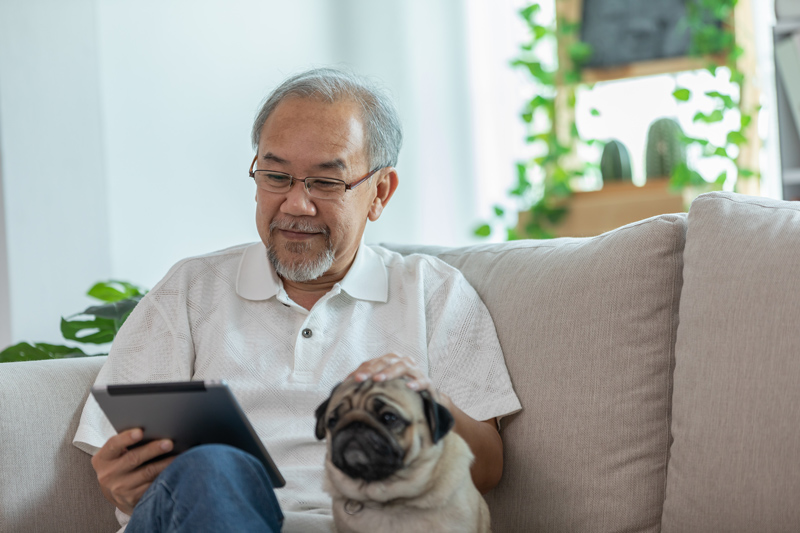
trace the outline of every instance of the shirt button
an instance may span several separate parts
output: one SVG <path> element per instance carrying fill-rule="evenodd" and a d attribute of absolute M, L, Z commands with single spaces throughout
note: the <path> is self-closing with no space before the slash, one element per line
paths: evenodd
<path fill-rule="evenodd" d="M 302 330 L 302 335 L 304 338 L 308 338 L 312 337 L 312 330 L 308 328 Z"/>

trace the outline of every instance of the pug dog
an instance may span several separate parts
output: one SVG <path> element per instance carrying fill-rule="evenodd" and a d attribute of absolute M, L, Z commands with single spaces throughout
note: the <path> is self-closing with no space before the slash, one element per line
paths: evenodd
<path fill-rule="evenodd" d="M 316 409 L 316 437 L 321 440 L 327 438 L 324 490 L 332 496 L 334 522 L 338 533 L 381 533 L 406 532 L 445 533 L 490 532 L 490 518 L 487 504 L 472 482 L 470 468 L 474 456 L 465 441 L 452 430 L 454 419 L 448 410 L 436 402 L 428 391 L 416 392 L 410 389 L 403 378 L 380 382 L 369 380 L 361 382 L 349 378 L 334 388 L 330 397 Z"/>

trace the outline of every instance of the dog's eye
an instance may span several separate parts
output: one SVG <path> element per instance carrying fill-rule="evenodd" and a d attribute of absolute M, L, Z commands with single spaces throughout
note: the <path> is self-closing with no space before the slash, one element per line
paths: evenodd
<path fill-rule="evenodd" d="M 381 421 L 386 425 L 390 425 L 397 421 L 399 419 L 398 418 L 394 413 L 390 412 L 384 412 L 381 416 Z"/>
<path fill-rule="evenodd" d="M 329 429 L 333 429 L 336 424 L 338 423 L 338 417 L 334 416 L 332 416 L 332 417 L 328 419 L 327 425 Z"/>

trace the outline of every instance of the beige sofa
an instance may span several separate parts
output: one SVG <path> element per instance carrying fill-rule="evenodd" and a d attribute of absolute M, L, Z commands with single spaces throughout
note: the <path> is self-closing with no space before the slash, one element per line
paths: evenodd
<path fill-rule="evenodd" d="M 515 387 L 525 410 L 504 421 L 505 471 L 501 485 L 488 495 L 495 532 L 800 532 L 800 205 L 718 192 L 698 197 L 688 214 L 666 215 L 642 221 L 594 238 L 490 244 L 457 249 L 394 247 L 404 252 L 421 251 L 434 254 L 461 269 L 482 296 L 493 315 Z M 98 492 L 88 457 L 70 444 L 88 388 L 103 361 L 94 359 L 0 365 L 0 531 L 110 532 L 117 526 L 111 509 Z"/>

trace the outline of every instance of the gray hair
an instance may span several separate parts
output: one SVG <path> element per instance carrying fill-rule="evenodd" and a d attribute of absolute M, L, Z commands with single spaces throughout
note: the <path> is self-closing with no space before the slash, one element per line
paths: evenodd
<path fill-rule="evenodd" d="M 289 97 L 312 98 L 332 103 L 344 100 L 351 100 L 360 107 L 365 130 L 367 155 L 371 170 L 396 165 L 399 151 L 402 144 L 402 131 L 397 111 L 391 98 L 380 86 L 365 78 L 342 70 L 330 68 L 320 68 L 307 71 L 288 78 L 269 95 L 262 105 L 254 121 L 251 136 L 253 147 L 257 151 L 263 125 L 281 101 Z"/>

